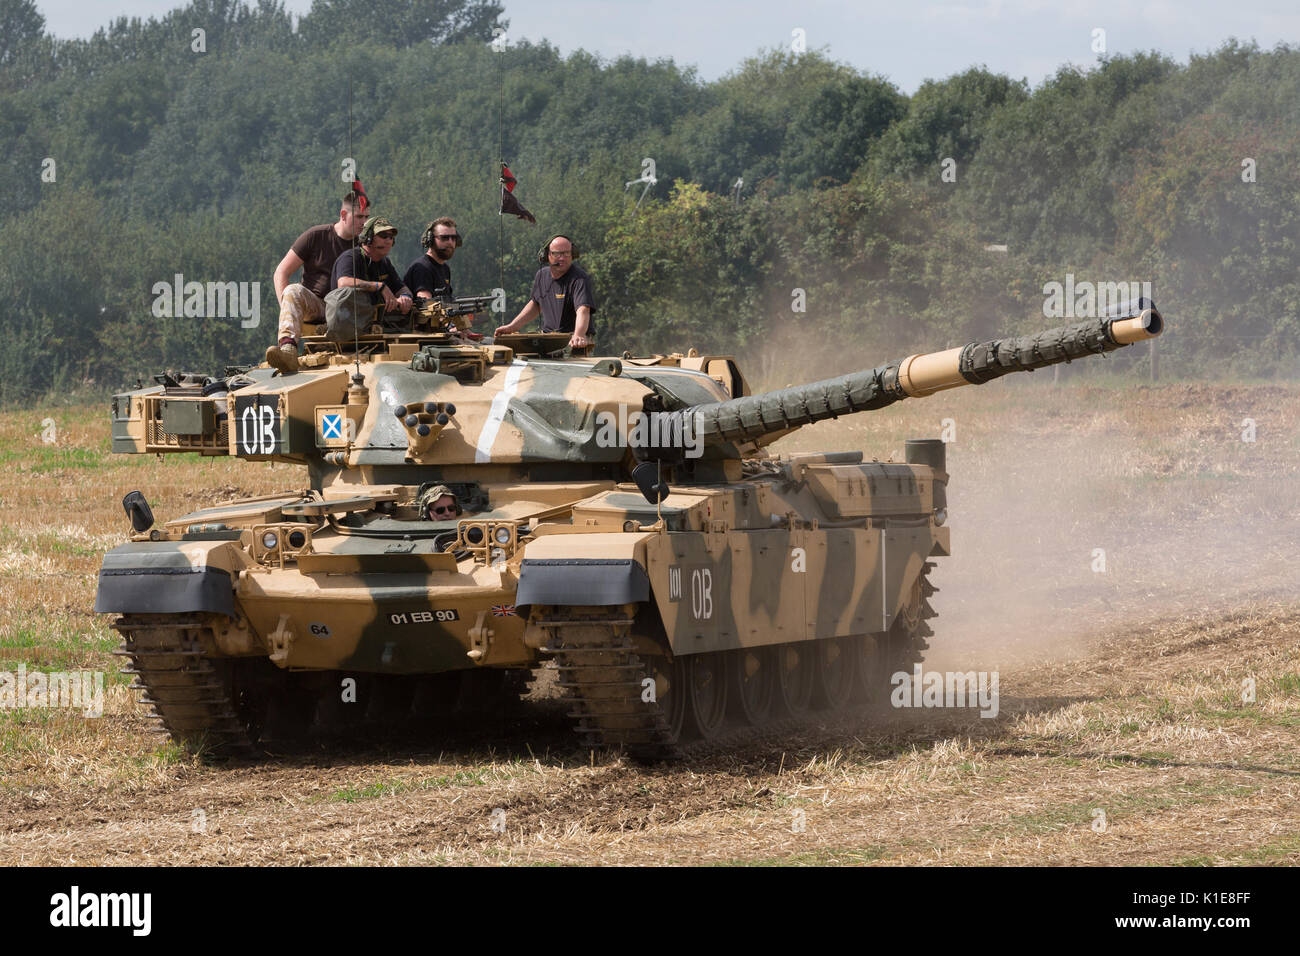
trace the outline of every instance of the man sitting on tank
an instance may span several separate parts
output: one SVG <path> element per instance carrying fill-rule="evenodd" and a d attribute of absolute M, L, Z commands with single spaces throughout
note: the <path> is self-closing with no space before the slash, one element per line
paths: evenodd
<path fill-rule="evenodd" d="M 596 310 L 594 284 L 586 272 L 572 263 L 581 255 L 568 236 L 556 235 L 539 251 L 539 261 L 545 265 L 535 276 L 529 301 L 512 321 L 496 330 L 497 334 L 515 332 L 541 313 L 543 332 L 571 332 L 570 346 L 576 347 L 590 344 L 595 331 L 591 316 Z"/>
<path fill-rule="evenodd" d="M 384 217 L 370 217 L 362 228 L 360 236 L 361 247 L 346 250 L 334 263 L 329 289 L 354 287 L 371 294 L 372 305 L 384 304 L 386 312 L 409 313 L 413 303 L 410 291 L 403 283 L 394 265 L 387 256 L 393 247 L 398 230 Z"/>
<path fill-rule="evenodd" d="M 416 298 L 450 302 L 454 297 L 450 268 L 447 263 L 463 242 L 454 219 L 447 217 L 440 217 L 427 225 L 422 235 L 421 242 L 426 251 L 409 265 L 403 279 L 404 283 L 414 294 Z M 474 322 L 475 315 L 469 314 L 457 318 L 457 322 L 466 327 Z"/>
<path fill-rule="evenodd" d="M 425 490 L 420 496 L 417 502 L 417 510 L 422 519 L 433 521 L 441 521 L 450 520 L 463 512 L 453 492 L 445 485 L 436 485 Z"/>
<path fill-rule="evenodd" d="M 339 256 L 348 249 L 363 227 L 365 202 L 355 190 L 344 197 L 337 221 L 312 227 L 301 234 L 280 262 L 274 273 L 273 282 L 280 311 L 276 344 L 268 348 L 265 360 L 284 375 L 298 371 L 297 344 L 304 322 L 320 322 L 325 318 L 324 297 L 329 290 L 331 271 Z M 290 284 L 290 277 L 301 268 L 301 282 Z"/>

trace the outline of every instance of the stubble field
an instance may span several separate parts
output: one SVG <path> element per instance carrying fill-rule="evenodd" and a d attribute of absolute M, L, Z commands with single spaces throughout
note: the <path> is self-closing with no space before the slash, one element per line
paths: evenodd
<path fill-rule="evenodd" d="M 862 449 L 870 456 L 901 455 L 902 439 L 949 432 L 950 508 L 954 556 L 939 562 L 929 669 L 1000 673 L 1000 713 L 986 720 L 973 711 L 899 710 L 889 722 L 849 719 L 682 764 L 645 768 L 613 752 L 588 753 L 572 744 L 561 705 L 541 687 L 520 718 L 385 747 L 347 747 L 233 763 L 204 763 L 157 736 L 126 685 L 108 620 L 91 613 L 100 555 L 126 538 L 121 496 L 138 486 L 163 519 L 225 498 L 301 487 L 305 478 L 293 467 L 214 459 L 110 456 L 106 410 L 47 408 L 0 415 L 0 670 L 105 671 L 107 695 L 103 717 L 39 708 L 0 711 L 0 860 L 12 864 L 887 864 L 1295 864 L 1300 854 L 1300 386 L 1183 384 L 1121 389 L 1053 386 L 1045 379 L 996 384 L 804 429 L 775 450 Z"/>

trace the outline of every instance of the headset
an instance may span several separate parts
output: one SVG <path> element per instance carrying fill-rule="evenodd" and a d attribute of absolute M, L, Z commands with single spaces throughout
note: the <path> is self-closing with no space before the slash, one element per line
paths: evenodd
<path fill-rule="evenodd" d="M 434 230 L 439 223 L 434 221 L 427 224 L 421 236 L 421 244 L 423 249 L 431 249 L 435 247 L 434 238 Z M 463 244 L 463 238 L 459 233 L 459 227 L 457 227 L 457 237 L 455 241 L 455 247 L 460 248 Z"/>
<path fill-rule="evenodd" d="M 563 234 L 554 235 L 539 249 L 538 258 L 538 262 L 545 265 L 549 263 L 548 253 L 550 244 L 557 238 L 564 238 L 571 242 L 572 255 L 571 259 L 575 261 L 580 258 L 580 252 L 576 243 L 569 237 Z"/>
<path fill-rule="evenodd" d="M 364 229 L 361 229 L 361 233 L 358 238 L 362 246 L 369 246 L 374 240 L 374 223 L 367 220 L 367 224 Z M 378 216 L 373 216 L 369 219 L 378 219 Z M 386 228 L 383 232 L 390 232 Z M 393 232 L 397 232 L 394 227 Z"/>

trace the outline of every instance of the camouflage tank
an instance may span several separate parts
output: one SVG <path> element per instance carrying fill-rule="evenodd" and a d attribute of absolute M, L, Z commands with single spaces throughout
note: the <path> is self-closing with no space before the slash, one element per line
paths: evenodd
<path fill-rule="evenodd" d="M 727 732 L 887 700 L 891 674 L 920 662 L 929 635 L 932 558 L 949 555 L 944 444 L 934 439 L 909 440 L 903 462 L 865 460 L 861 452 L 769 456 L 763 447 L 805 424 L 1119 348 L 1161 334 L 1160 313 L 1145 300 L 1113 317 L 926 354 L 813 384 L 753 396 L 731 357 L 695 354 L 601 359 L 566 347 L 567 335 L 501 335 L 488 345 L 467 341 L 438 313 L 394 331 L 377 325 L 345 342 L 307 336 L 298 372 L 284 377 L 266 366 L 229 369 L 225 377 L 159 376 L 155 386 L 114 396 L 112 450 L 130 454 L 184 452 L 303 464 L 303 488 L 203 509 L 156 525 L 144 497 L 135 491 L 123 501 L 136 532 L 103 560 L 95 611 L 113 614 L 142 697 L 173 738 L 220 752 L 256 751 L 260 743 L 338 722 L 450 718 L 471 705 L 518 695 L 533 670 L 552 658 L 582 741 L 651 758 L 670 756 Z M 425 511 L 430 492 L 454 492 L 461 513 L 441 516 Z"/>

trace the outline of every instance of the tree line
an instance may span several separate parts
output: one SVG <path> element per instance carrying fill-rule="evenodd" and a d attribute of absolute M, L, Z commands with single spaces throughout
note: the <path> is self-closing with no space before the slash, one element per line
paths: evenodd
<path fill-rule="evenodd" d="M 381 213 L 400 228 L 394 259 L 401 267 L 417 256 L 423 223 L 450 214 L 467 240 L 451 264 L 460 293 L 506 289 L 508 319 L 525 301 L 540 244 L 557 231 L 574 237 L 598 289 L 602 352 L 732 351 L 785 375 L 794 356 L 830 374 L 928 349 L 1061 323 L 1043 314 L 1049 282 L 1149 282 L 1173 332 L 1161 343 L 1162 372 L 1187 377 L 1294 375 L 1300 355 L 1300 49 L 1230 42 L 1183 65 L 1156 51 L 1061 68 L 1037 87 L 978 67 L 925 83 L 913 94 L 819 54 L 766 50 L 712 83 L 670 60 L 608 59 L 501 36 L 509 12 L 487 0 L 412 0 L 379 17 L 363 0 L 318 0 L 296 21 L 275 0 L 195 0 L 157 20 L 117 19 L 85 40 L 55 40 L 31 0 L 0 0 L 0 235 L 10 253 L 1 260 L 0 403 L 26 403 L 55 391 L 116 388 L 169 367 L 209 372 L 256 359 L 274 336 L 273 268 L 302 229 L 335 218 L 350 162 Z M 234 316 L 159 314 L 157 288 L 181 275 L 185 282 L 258 285 L 258 326 Z M 538 217 L 537 225 L 497 216 L 499 163 L 504 158 L 520 180 L 515 196 Z M 1109 357 L 1108 371 L 1138 376 L 1143 355 L 1135 348 Z"/>

